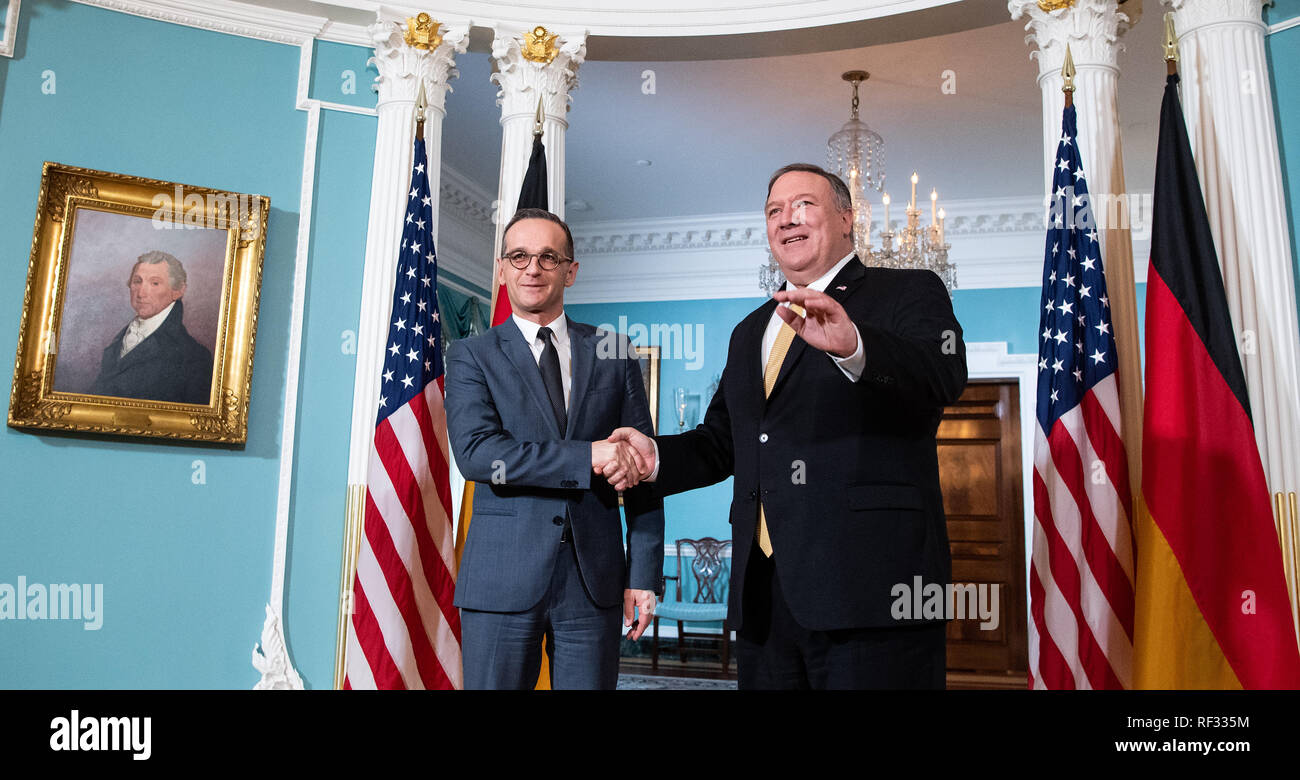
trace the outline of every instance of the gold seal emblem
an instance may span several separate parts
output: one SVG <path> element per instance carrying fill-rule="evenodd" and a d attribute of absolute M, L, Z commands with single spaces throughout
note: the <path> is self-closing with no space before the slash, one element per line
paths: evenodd
<path fill-rule="evenodd" d="M 413 47 L 428 50 L 436 49 L 442 43 L 442 36 L 437 32 L 442 26 L 427 13 L 421 13 L 416 17 L 407 19 L 408 26 L 405 36 L 406 43 Z"/>
<path fill-rule="evenodd" d="M 521 55 L 528 60 L 544 64 L 550 64 L 558 53 L 558 48 L 555 43 L 559 34 L 549 34 L 545 27 L 539 25 L 530 32 L 525 33 L 524 39 L 521 48 Z"/>

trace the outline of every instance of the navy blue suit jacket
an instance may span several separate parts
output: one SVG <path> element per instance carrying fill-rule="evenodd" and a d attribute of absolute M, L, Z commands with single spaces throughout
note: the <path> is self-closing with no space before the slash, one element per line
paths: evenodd
<path fill-rule="evenodd" d="M 161 326 L 124 356 L 119 357 L 123 339 L 129 325 L 121 330 L 103 351 L 100 372 L 92 385 L 91 394 L 204 405 L 210 403 L 213 354 L 189 334 L 183 323 L 183 303 L 179 298 Z"/>
<path fill-rule="evenodd" d="M 465 478 L 476 482 L 472 515 L 457 579 L 455 606 L 469 609 L 501 612 L 526 610 L 536 605 L 548 590 L 567 517 L 584 585 L 595 604 L 606 608 L 621 603 L 625 587 L 663 593 L 663 503 L 649 484 L 624 492 L 627 532 L 625 553 L 617 492 L 592 471 L 590 442 L 606 438 L 616 427 L 631 426 L 649 435 L 654 432 L 636 355 L 625 337 L 567 319 L 572 359 L 572 378 L 566 431 L 559 431 L 535 358 L 513 318 L 485 333 L 453 343 L 448 352 L 445 389 L 449 439 L 457 464 Z"/>

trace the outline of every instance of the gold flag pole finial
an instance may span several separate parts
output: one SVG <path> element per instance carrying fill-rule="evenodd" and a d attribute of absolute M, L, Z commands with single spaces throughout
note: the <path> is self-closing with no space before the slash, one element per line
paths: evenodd
<path fill-rule="evenodd" d="M 415 110 L 416 110 L 417 128 L 417 135 L 423 135 L 423 127 L 428 104 L 424 82 L 422 78 L 419 84 Z"/>
<path fill-rule="evenodd" d="M 1165 31 L 1164 48 L 1165 54 L 1164 58 L 1167 64 L 1167 70 L 1170 75 L 1177 73 L 1177 65 L 1179 58 L 1178 42 L 1174 24 L 1173 12 L 1168 12 L 1164 15 Z"/>
<path fill-rule="evenodd" d="M 533 131 L 533 135 L 536 137 L 542 136 L 544 132 L 543 127 L 545 116 L 543 105 L 543 97 L 539 96 Z"/>
<path fill-rule="evenodd" d="M 1065 53 L 1065 57 L 1062 69 L 1063 83 L 1062 89 L 1065 94 L 1065 103 L 1067 107 L 1072 106 L 1072 94 L 1075 90 L 1074 80 L 1076 70 L 1069 45 L 1067 42 Z"/>

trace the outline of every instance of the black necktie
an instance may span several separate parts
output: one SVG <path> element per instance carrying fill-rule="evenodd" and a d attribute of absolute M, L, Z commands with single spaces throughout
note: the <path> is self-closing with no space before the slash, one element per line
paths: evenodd
<path fill-rule="evenodd" d="M 562 438 L 567 428 L 567 416 L 557 348 L 551 340 L 552 332 L 547 326 L 538 329 L 538 337 L 544 340 L 544 346 L 539 363 L 539 367 L 544 385 L 548 395 Z"/>

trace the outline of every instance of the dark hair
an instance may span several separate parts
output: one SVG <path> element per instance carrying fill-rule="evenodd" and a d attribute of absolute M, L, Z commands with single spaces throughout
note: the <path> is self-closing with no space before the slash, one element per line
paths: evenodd
<path fill-rule="evenodd" d="M 839 176 L 816 165 L 805 163 L 793 163 L 784 166 L 775 171 L 770 178 L 767 190 L 768 197 L 776 181 L 782 176 L 791 172 L 805 172 L 815 174 L 827 180 L 830 185 L 836 207 L 841 211 L 852 209 L 852 197 L 847 186 Z"/>
<path fill-rule="evenodd" d="M 574 253 L 573 238 L 569 227 L 563 220 L 553 213 L 543 209 L 535 208 L 524 208 L 516 211 L 505 227 L 502 233 L 502 241 L 499 256 L 504 256 L 506 252 L 506 236 L 510 228 L 519 222 L 528 219 L 542 219 L 559 225 L 564 232 L 566 244 L 564 251 L 568 259 L 573 259 Z"/>

